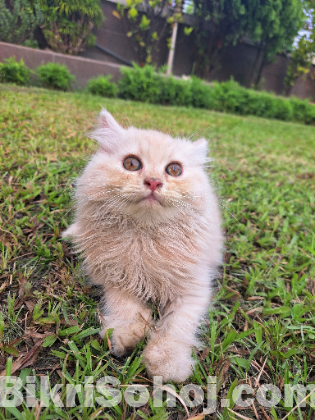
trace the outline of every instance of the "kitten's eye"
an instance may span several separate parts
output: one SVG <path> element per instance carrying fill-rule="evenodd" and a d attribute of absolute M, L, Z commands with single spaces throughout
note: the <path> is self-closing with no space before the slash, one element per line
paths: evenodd
<path fill-rule="evenodd" d="M 175 163 L 171 163 L 165 168 L 166 173 L 172 176 L 176 177 L 180 176 L 182 172 L 182 168 L 180 164 L 173 162 Z"/>
<path fill-rule="evenodd" d="M 124 160 L 123 164 L 124 168 L 130 171 L 136 171 L 140 170 L 142 166 L 140 160 L 135 157 L 128 157 Z"/>

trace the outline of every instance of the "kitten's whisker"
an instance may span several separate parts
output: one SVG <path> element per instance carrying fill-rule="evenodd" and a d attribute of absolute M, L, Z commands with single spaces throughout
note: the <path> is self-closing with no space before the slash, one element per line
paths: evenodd
<path fill-rule="evenodd" d="M 197 130 L 191 134 L 191 135 L 186 138 L 189 139 L 190 139 L 195 135 L 199 133 L 200 133 L 206 129 L 200 129 L 198 130 Z"/>

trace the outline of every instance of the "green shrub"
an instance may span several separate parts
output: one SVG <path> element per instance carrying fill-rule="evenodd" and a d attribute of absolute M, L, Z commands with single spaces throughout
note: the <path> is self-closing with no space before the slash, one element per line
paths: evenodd
<path fill-rule="evenodd" d="M 29 84 L 30 78 L 30 73 L 31 71 L 27 68 L 22 59 L 18 63 L 15 59 L 15 56 L 5 60 L 5 63 L 0 63 L 0 82 L 15 83 L 19 85 L 25 85 Z"/>
<path fill-rule="evenodd" d="M 122 98 L 136 100 L 146 102 L 155 103 L 159 102 L 160 96 L 160 92 L 161 80 L 163 76 L 157 74 L 152 66 L 147 65 L 142 68 L 134 63 L 133 68 L 122 67 L 121 71 L 123 76 L 119 81 L 119 91 Z"/>
<path fill-rule="evenodd" d="M 212 109 L 214 106 L 213 102 L 214 102 L 213 88 L 210 85 L 206 84 L 200 79 L 194 76 L 190 80 L 190 84 L 191 96 L 192 106 L 198 108 L 205 108 Z"/>
<path fill-rule="evenodd" d="M 293 109 L 292 105 L 290 101 L 282 98 L 274 98 L 275 107 L 275 111 L 274 114 L 270 117 L 282 120 L 287 121 L 293 120 Z"/>
<path fill-rule="evenodd" d="M 241 88 L 241 90 L 239 86 L 234 80 L 231 80 L 226 82 L 220 83 L 215 83 L 213 86 L 213 91 L 214 101 L 212 105 L 214 107 L 218 110 L 223 111 L 234 113 L 242 115 L 246 114 L 246 108 L 248 100 L 248 93 Z"/>
<path fill-rule="evenodd" d="M 252 90 L 248 90 L 249 97 L 248 102 L 246 108 L 246 113 L 243 115 L 255 115 L 261 117 L 268 118 L 272 118 L 275 112 L 275 105 L 273 100 L 273 96 L 272 96 L 266 92 L 259 92 Z"/>
<path fill-rule="evenodd" d="M 179 80 L 172 77 L 162 77 L 160 81 L 161 82 L 159 102 L 163 104 L 175 105 L 180 106 L 190 106 L 192 101 L 191 84 L 184 80 Z"/>
<path fill-rule="evenodd" d="M 309 106 L 307 110 L 305 115 L 304 122 L 306 124 L 315 124 L 315 106 L 313 105 L 314 106 Z"/>
<path fill-rule="evenodd" d="M 118 92 L 118 87 L 116 83 L 110 82 L 111 76 L 112 75 L 110 75 L 105 77 L 103 76 L 99 76 L 95 78 L 90 79 L 87 85 L 87 90 L 93 94 L 108 97 L 116 97 Z"/>
<path fill-rule="evenodd" d="M 66 66 L 58 63 L 54 63 L 50 62 L 37 68 L 37 72 L 40 82 L 42 86 L 54 89 L 61 90 L 68 90 L 71 86 L 71 82 L 75 80 L 75 78 L 70 72 Z"/>
<path fill-rule="evenodd" d="M 315 122 L 314 114 L 315 112 L 315 107 L 306 101 L 300 100 L 295 98 L 290 100 L 286 98 L 276 96 L 273 94 L 265 92 L 260 92 L 242 87 L 232 79 L 231 81 L 220 83 L 212 83 L 211 102 L 208 109 L 213 109 L 218 111 L 229 112 L 241 115 L 253 115 L 266 118 L 273 118 L 288 121 L 299 121 L 308 124 Z"/>
<path fill-rule="evenodd" d="M 290 102 L 292 106 L 293 110 L 293 118 L 294 120 L 302 122 L 306 124 L 309 124 L 315 121 L 315 106 L 310 106 L 309 102 L 306 100 L 301 100 L 293 96 L 290 98 Z"/>
<path fill-rule="evenodd" d="M 273 94 L 265 92 L 260 92 L 240 86 L 236 81 L 232 80 L 220 83 L 215 81 L 210 85 L 204 82 L 196 77 L 192 77 L 188 80 L 179 80 L 172 77 L 165 77 L 155 72 L 153 67 L 147 65 L 141 68 L 135 64 L 133 68 L 122 68 L 122 77 L 119 82 L 120 95 L 124 98 L 147 102 L 186 106 L 190 106 L 243 115 L 254 115 L 266 118 L 273 118 L 288 121 L 298 121 L 308 124 L 315 123 L 315 106 L 305 101 L 294 98 L 289 99 L 277 96 Z"/>

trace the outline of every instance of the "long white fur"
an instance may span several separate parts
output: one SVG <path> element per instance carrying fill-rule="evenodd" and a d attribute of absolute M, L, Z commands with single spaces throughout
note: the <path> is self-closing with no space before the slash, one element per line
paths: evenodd
<path fill-rule="evenodd" d="M 133 128 L 123 129 L 106 109 L 101 111 L 99 127 L 90 135 L 101 145 L 98 151 L 92 158 L 77 181 L 76 192 L 76 213 L 74 222 L 63 235 L 72 237 L 78 251 L 82 253 L 86 269 L 92 282 L 103 286 L 105 295 L 103 312 L 105 321 L 104 335 L 107 328 L 115 328 L 112 337 L 113 353 L 121 356 L 134 347 L 148 333 L 149 342 L 144 352 L 144 361 L 149 374 L 162 376 L 164 381 L 171 380 L 182 382 L 192 373 L 193 360 L 191 356 L 192 346 L 199 346 L 196 334 L 200 322 L 207 313 L 211 298 L 211 281 L 215 276 L 222 257 L 223 239 L 217 199 L 204 168 L 207 161 L 207 142 L 203 139 L 193 142 L 184 139 L 174 138 L 156 131 Z M 159 201 L 142 200 L 149 194 L 144 181 L 151 178 L 157 178 L 163 183 L 162 188 L 154 192 Z M 127 171 L 123 166 L 123 161 L 127 155 L 134 155 L 141 159 L 143 167 L 140 171 Z M 180 177 L 172 177 L 164 171 L 170 162 L 180 162 L 184 171 Z M 156 325 L 152 325 L 150 301 L 157 302 L 162 316 Z"/>

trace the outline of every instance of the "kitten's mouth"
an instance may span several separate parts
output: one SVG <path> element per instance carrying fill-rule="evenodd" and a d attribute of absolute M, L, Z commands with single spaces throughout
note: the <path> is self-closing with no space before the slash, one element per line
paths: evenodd
<path fill-rule="evenodd" d="M 158 199 L 154 193 L 153 191 L 152 193 L 140 200 L 143 201 L 150 202 L 154 203 L 152 202 L 156 202 L 160 204 L 161 204 L 160 200 Z"/>

